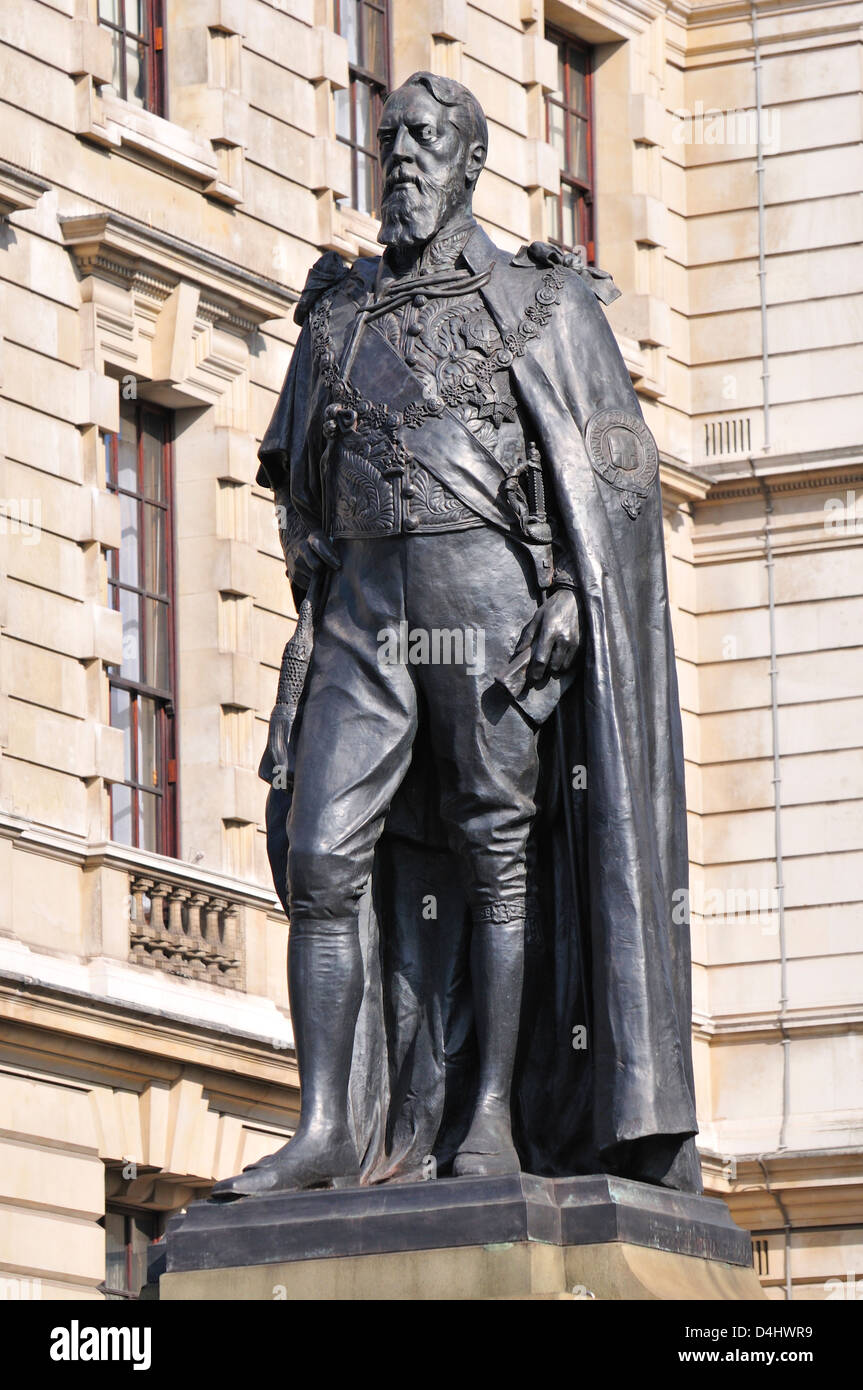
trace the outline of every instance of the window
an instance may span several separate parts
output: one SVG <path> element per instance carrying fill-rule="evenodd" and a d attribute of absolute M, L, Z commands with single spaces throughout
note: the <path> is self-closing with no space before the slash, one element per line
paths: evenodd
<path fill-rule="evenodd" d="M 113 49 L 113 69 L 112 84 L 117 95 L 133 104 L 160 115 L 165 115 L 164 88 L 164 29 L 162 15 L 162 0 L 99 0 L 99 23 L 111 30 Z"/>
<path fill-rule="evenodd" d="M 569 250 L 582 247 L 588 263 L 595 262 L 593 203 L 593 176 L 590 50 L 566 36 L 549 28 L 545 37 L 557 47 L 557 88 L 546 97 L 547 139 L 559 155 L 561 171 L 561 192 L 546 198 L 550 241 Z"/>
<path fill-rule="evenodd" d="M 109 668 L 110 723 L 123 731 L 125 743 L 125 781 L 111 787 L 112 839 L 167 855 L 176 854 L 176 767 L 174 701 L 175 678 L 173 572 L 172 473 L 169 412 L 147 403 L 122 402 L 120 432 L 106 438 L 107 487 L 121 496 L 121 546 L 110 553 L 108 577 L 111 605 L 122 614 L 123 642 L 122 665 Z"/>
<path fill-rule="evenodd" d="M 103 1222 L 106 1235 L 106 1272 L 103 1290 L 108 1300 L 138 1299 L 144 1286 L 148 1283 L 148 1252 L 151 1244 L 159 1238 L 162 1221 L 160 1213 L 107 1206 Z"/>
<path fill-rule="evenodd" d="M 335 0 L 336 31 L 347 39 L 349 60 L 349 88 L 335 94 L 336 135 L 338 139 L 351 148 L 352 189 L 350 203 L 356 210 L 376 217 L 380 208 L 380 171 L 375 138 L 389 79 L 388 49 L 389 43 L 388 0 Z"/>

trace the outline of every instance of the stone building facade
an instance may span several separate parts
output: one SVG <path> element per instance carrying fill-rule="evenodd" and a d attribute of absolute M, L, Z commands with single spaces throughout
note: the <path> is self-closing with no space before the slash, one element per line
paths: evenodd
<path fill-rule="evenodd" d="M 776 0 L 413 0 L 3 0 L 0 148 L 0 1018 L 0 1280 L 7 1297 L 83 1298 L 139 1289 L 147 1248 L 167 1214 L 289 1135 L 299 1106 L 285 978 L 286 921 L 274 902 L 261 826 L 265 789 L 255 776 L 282 647 L 294 617 L 268 496 L 255 483 L 255 453 L 296 339 L 291 308 L 320 251 L 376 253 L 375 172 L 369 129 L 382 91 L 422 68 L 464 80 L 488 111 L 491 148 L 475 211 L 502 247 L 553 237 L 611 270 L 624 295 L 608 313 L 661 450 L 671 588 L 687 749 L 695 1000 L 694 1036 L 705 1181 L 755 1235 L 758 1270 L 771 1298 L 855 1297 L 863 1277 L 863 952 L 860 903 L 863 862 L 863 563 L 861 3 Z"/>

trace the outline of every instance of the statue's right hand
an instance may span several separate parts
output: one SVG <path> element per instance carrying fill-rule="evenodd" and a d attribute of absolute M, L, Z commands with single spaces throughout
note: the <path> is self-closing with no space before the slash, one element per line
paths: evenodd
<path fill-rule="evenodd" d="M 299 546 L 294 555 L 291 578 L 300 588 L 308 589 L 312 576 L 326 566 L 335 569 L 340 568 L 341 562 L 335 548 L 322 531 L 313 531 Z"/>

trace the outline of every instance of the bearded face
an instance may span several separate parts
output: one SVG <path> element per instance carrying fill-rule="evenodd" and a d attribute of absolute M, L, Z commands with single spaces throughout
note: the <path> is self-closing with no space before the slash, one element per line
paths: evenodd
<path fill-rule="evenodd" d="M 423 86 L 410 86 L 398 90 L 387 100 L 378 133 L 382 171 L 384 176 L 379 241 L 397 251 L 421 247 L 458 213 L 469 211 L 475 174 L 468 178 L 469 143 L 453 122 L 453 111 L 441 104 Z"/>
<path fill-rule="evenodd" d="M 440 178 L 399 171 L 385 180 L 381 207 L 382 223 L 380 237 L 382 243 L 398 249 L 426 244 L 459 208 L 460 193 L 464 202 L 464 186 L 457 170 L 445 169 Z"/>

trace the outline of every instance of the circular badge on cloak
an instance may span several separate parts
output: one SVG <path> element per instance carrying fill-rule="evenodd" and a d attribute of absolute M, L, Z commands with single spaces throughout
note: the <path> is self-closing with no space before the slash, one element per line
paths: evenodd
<path fill-rule="evenodd" d="M 607 409 L 596 413 L 589 420 L 585 433 L 585 440 L 593 468 L 607 482 L 621 493 L 621 504 L 631 517 L 636 517 L 657 475 L 659 463 L 658 450 L 650 431 L 642 420 L 634 414 L 621 409 Z"/>

